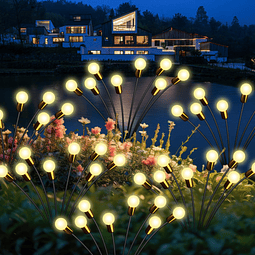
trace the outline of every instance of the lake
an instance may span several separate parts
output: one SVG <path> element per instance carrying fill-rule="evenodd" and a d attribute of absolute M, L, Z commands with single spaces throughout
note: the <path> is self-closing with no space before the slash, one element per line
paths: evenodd
<path fill-rule="evenodd" d="M 84 87 L 84 77 L 79 76 L 75 77 L 60 76 L 20 75 L 13 75 L 11 76 L 1 76 L 1 84 L 0 107 L 4 108 L 7 116 L 4 122 L 9 130 L 15 130 L 12 126 L 15 122 L 17 116 L 15 95 L 18 90 L 25 89 L 29 94 L 29 101 L 21 115 L 19 126 L 26 127 L 35 112 L 44 92 L 48 90 L 55 92 L 57 99 L 53 106 L 49 106 L 45 109 L 53 116 L 60 109 L 63 102 L 70 101 L 75 105 L 75 111 L 73 115 L 65 118 L 65 123 L 68 133 L 77 129 L 79 134 L 82 135 L 82 126 L 77 120 L 82 117 L 87 118 L 92 122 L 87 126 L 91 128 L 98 126 L 102 128 L 102 133 L 106 133 L 105 123 L 98 113 L 82 98 L 66 90 L 64 84 L 68 78 L 75 78 L 79 82 L 79 86 L 84 91 L 84 95 L 95 104 L 106 118 L 108 117 L 100 98 Z M 190 81 L 185 83 L 180 83 L 168 89 L 153 106 L 145 117 L 142 123 L 146 123 L 150 126 L 146 129 L 149 135 L 147 145 L 151 145 L 151 139 L 154 135 L 154 131 L 159 123 L 161 128 L 159 133 L 158 142 L 160 140 L 162 131 L 165 133 L 165 141 L 168 134 L 168 120 L 174 121 L 176 125 L 171 136 L 171 154 L 175 154 L 176 150 L 192 131 L 193 127 L 188 123 L 171 115 L 171 108 L 174 104 L 179 103 L 183 106 L 184 112 L 188 114 L 192 122 L 196 125 L 201 124 L 200 129 L 206 136 L 211 143 L 216 145 L 205 123 L 199 120 L 196 116 L 191 114 L 189 108 L 192 102 L 198 101 L 193 96 L 194 87 L 201 86 L 206 90 L 206 96 L 218 122 L 225 146 L 227 145 L 225 122 L 216 108 L 216 103 L 220 98 L 225 98 L 229 101 L 228 122 L 230 133 L 230 140 L 231 148 L 233 148 L 239 115 L 242 105 L 240 101 L 240 92 L 237 88 L 220 84 L 207 82 L 199 83 Z M 202 164 L 206 164 L 205 153 L 210 147 L 197 131 L 186 145 L 188 148 L 188 152 L 195 147 L 199 148 L 191 155 L 195 163 L 200 171 Z M 135 78 L 124 78 L 122 98 L 123 98 L 125 126 L 127 125 L 130 106 L 135 82 Z M 254 97 L 250 95 L 248 101 L 245 105 L 239 133 L 240 137 L 247 122 L 254 110 Z M 255 138 L 247 149 L 247 158 L 244 164 L 240 164 L 239 171 L 244 172 L 248 170 L 254 161 Z M 133 113 L 144 90 L 153 77 L 142 77 L 139 81 Z M 116 94 L 114 87 L 110 84 L 108 78 L 104 79 L 108 87 L 121 122 L 121 111 L 119 95 Z M 212 118 L 207 107 L 203 107 L 203 111 L 209 124 L 218 140 L 218 134 Z M 109 100 L 102 84 L 98 82 L 98 86 L 101 95 L 110 109 L 112 109 Z M 254 126 L 254 118 L 244 137 L 242 146 Z M 140 115 L 145 105 L 151 96 L 151 89 L 150 89 L 138 115 Z M 216 166 L 217 171 L 221 169 L 219 162 Z M 137 137 L 140 141 L 140 133 L 137 133 Z M 166 78 L 170 81 L 170 77 Z"/>

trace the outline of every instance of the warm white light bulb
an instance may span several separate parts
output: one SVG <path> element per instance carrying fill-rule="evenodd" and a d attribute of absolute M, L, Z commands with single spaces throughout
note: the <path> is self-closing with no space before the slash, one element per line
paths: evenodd
<path fill-rule="evenodd" d="M 146 176 L 142 173 L 138 173 L 134 175 L 134 182 L 139 185 L 143 185 L 146 181 Z"/>
<path fill-rule="evenodd" d="M 185 215 L 185 210 L 181 207 L 176 207 L 173 211 L 173 216 L 177 219 L 182 219 Z"/>
<path fill-rule="evenodd" d="M 135 68 L 139 70 L 141 70 L 145 69 L 146 65 L 146 63 L 145 59 L 141 58 L 139 58 L 135 60 Z"/>
<path fill-rule="evenodd" d="M 98 64 L 94 62 L 94 63 L 89 64 L 88 69 L 89 73 L 94 74 L 98 73 L 99 71 L 99 65 Z"/>
<path fill-rule="evenodd" d="M 65 230 L 67 226 L 67 221 L 63 218 L 58 218 L 55 222 L 55 227 L 59 230 Z"/>
<path fill-rule="evenodd" d="M 188 80 L 190 75 L 188 70 L 184 69 L 180 70 L 178 73 L 178 77 L 181 81 L 185 81 Z"/>
<path fill-rule="evenodd" d="M 3 165 L 0 165 L 0 177 L 5 177 L 7 175 L 8 171 L 7 167 Z"/>
<path fill-rule="evenodd" d="M 28 100 L 28 94 L 26 92 L 22 91 L 21 91 L 17 93 L 16 98 L 17 102 L 21 104 L 25 104 Z"/>
<path fill-rule="evenodd" d="M 17 174 L 21 175 L 25 175 L 26 174 L 28 169 L 26 164 L 24 163 L 20 163 L 16 165 L 15 169 L 17 173 Z"/>
<path fill-rule="evenodd" d="M 49 123 L 50 119 L 50 118 L 49 114 L 48 114 L 44 112 L 43 112 L 39 114 L 38 117 L 38 121 L 39 123 L 44 125 L 48 123 Z"/>
<path fill-rule="evenodd" d="M 111 82 L 113 86 L 120 86 L 122 84 L 123 80 L 121 76 L 119 75 L 115 75 L 111 78 Z"/>
<path fill-rule="evenodd" d="M 251 167 L 251 169 L 254 173 L 255 171 L 255 163 L 253 163 Z"/>
<path fill-rule="evenodd" d="M 164 182 L 166 178 L 166 175 L 164 171 L 159 170 L 155 172 L 153 176 L 155 181 L 159 183 Z"/>
<path fill-rule="evenodd" d="M 172 114 L 176 117 L 180 117 L 183 113 L 183 109 L 180 105 L 176 105 L 174 106 L 173 106 L 171 110 Z"/>
<path fill-rule="evenodd" d="M 113 214 L 111 213 L 105 213 L 103 216 L 103 220 L 104 224 L 109 225 L 113 224 L 115 220 L 115 218 Z"/>
<path fill-rule="evenodd" d="M 161 223 L 161 219 L 159 217 L 155 216 L 154 216 L 150 218 L 149 223 L 150 227 L 155 229 L 160 227 Z"/>
<path fill-rule="evenodd" d="M 167 81 L 163 78 L 158 78 L 155 83 L 155 87 L 160 90 L 161 90 L 165 89 L 167 85 Z"/>
<path fill-rule="evenodd" d="M 184 168 L 181 173 L 182 177 L 186 180 L 188 180 L 192 178 L 194 174 L 194 173 L 191 168 L 187 167 L 188 168 Z"/>
<path fill-rule="evenodd" d="M 238 150 L 236 151 L 235 151 L 233 155 L 233 159 L 238 163 L 240 163 L 244 161 L 245 159 L 245 153 L 243 151 L 239 150 Z"/>
<path fill-rule="evenodd" d="M 78 207 L 80 211 L 85 212 L 89 211 L 91 209 L 91 205 L 89 201 L 87 200 L 83 200 L 79 203 Z"/>
<path fill-rule="evenodd" d="M 0 120 L 2 120 L 4 116 L 4 114 L 2 110 L 0 110 Z"/>
<path fill-rule="evenodd" d="M 202 112 L 202 106 L 198 103 L 193 103 L 190 107 L 190 109 L 191 113 L 196 115 Z"/>
<path fill-rule="evenodd" d="M 154 201 L 154 204 L 159 208 L 163 208 L 165 206 L 167 202 L 165 197 L 163 196 L 157 196 Z"/>
<path fill-rule="evenodd" d="M 120 166 L 121 166 L 125 165 L 126 161 L 126 159 L 124 155 L 122 154 L 118 154 L 115 156 L 114 157 L 113 161 L 115 165 Z"/>
<path fill-rule="evenodd" d="M 95 152 L 99 155 L 104 155 L 107 151 L 107 144 L 102 142 L 98 143 L 95 147 Z"/>
<path fill-rule="evenodd" d="M 165 155 L 161 155 L 157 158 L 157 162 L 159 166 L 163 167 L 167 166 L 170 162 L 170 157 L 169 157 Z"/>
<path fill-rule="evenodd" d="M 133 207 L 134 208 L 138 206 L 140 202 L 140 200 L 137 196 L 133 195 L 132 195 L 128 198 L 127 202 L 129 206 L 129 207 Z"/>
<path fill-rule="evenodd" d="M 53 92 L 47 91 L 49 92 L 44 93 L 43 97 L 43 101 L 48 104 L 52 104 L 55 100 L 55 96 Z"/>
<path fill-rule="evenodd" d="M 25 159 L 25 160 L 31 157 L 31 152 L 30 148 L 26 147 L 22 147 L 19 151 L 19 154 L 20 158 Z"/>
<path fill-rule="evenodd" d="M 72 155 L 77 155 L 80 151 L 80 145 L 78 143 L 72 142 L 74 143 L 69 144 L 68 149 L 69 153 Z"/>
<path fill-rule="evenodd" d="M 231 171 L 228 175 L 228 180 L 232 183 L 237 183 L 240 179 L 240 174 L 236 171 Z"/>
<path fill-rule="evenodd" d="M 96 86 L 96 80 L 93 78 L 87 78 L 84 83 L 84 84 L 87 89 L 91 89 L 90 90 L 95 88 Z"/>
<path fill-rule="evenodd" d="M 46 172 L 53 172 L 55 170 L 55 166 L 56 166 L 54 161 L 52 160 L 47 160 L 43 163 L 43 167 Z"/>
<path fill-rule="evenodd" d="M 61 107 L 61 111 L 62 111 L 64 115 L 69 115 L 73 113 L 74 109 L 73 105 L 70 103 L 66 103 Z"/>
<path fill-rule="evenodd" d="M 195 89 L 194 93 L 194 97 L 199 100 L 203 99 L 205 96 L 205 90 L 201 88 L 196 88 L 198 89 Z"/>
<path fill-rule="evenodd" d="M 83 216 L 79 216 L 75 218 L 75 224 L 78 228 L 82 228 L 86 226 L 87 224 L 87 219 Z"/>
<path fill-rule="evenodd" d="M 228 108 L 228 102 L 225 100 L 220 100 L 217 102 L 217 106 L 216 106 L 219 111 L 222 112 L 226 111 Z"/>
<path fill-rule="evenodd" d="M 172 67 L 172 63 L 171 60 L 167 59 L 163 59 L 162 61 L 161 59 L 160 66 L 163 70 L 168 70 Z"/>
<path fill-rule="evenodd" d="M 217 151 L 213 150 L 209 150 L 206 155 L 206 158 L 208 162 L 216 162 L 218 159 L 218 155 Z"/>
<path fill-rule="evenodd" d="M 95 163 L 91 165 L 90 168 L 90 173 L 95 176 L 99 176 L 97 175 L 101 174 L 102 170 L 102 166 L 100 164 L 96 163 Z"/>
<path fill-rule="evenodd" d="M 246 83 L 244 83 L 240 88 L 241 93 L 244 95 L 250 95 L 252 91 L 252 86 L 250 84 Z"/>
<path fill-rule="evenodd" d="M 77 82 L 74 80 L 68 80 L 66 83 L 66 88 L 67 90 L 72 92 L 76 90 L 78 86 Z"/>

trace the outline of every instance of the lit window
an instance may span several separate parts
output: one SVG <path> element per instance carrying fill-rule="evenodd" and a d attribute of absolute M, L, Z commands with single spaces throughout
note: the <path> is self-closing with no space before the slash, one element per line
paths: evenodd
<path fill-rule="evenodd" d="M 48 38 L 45 38 L 45 44 L 48 45 Z"/>
<path fill-rule="evenodd" d="M 135 31 L 136 29 L 136 12 L 133 12 L 126 15 L 120 17 L 113 20 L 113 31 Z"/>
<path fill-rule="evenodd" d="M 125 51 L 125 54 L 134 54 L 134 51 Z"/>
<path fill-rule="evenodd" d="M 125 36 L 125 44 L 131 45 L 129 44 L 134 44 L 134 37 L 132 36 Z"/>
<path fill-rule="evenodd" d="M 70 36 L 69 38 L 69 42 L 83 42 L 83 36 Z"/>
<path fill-rule="evenodd" d="M 159 40 L 155 40 L 155 46 L 160 46 L 160 41 Z"/>
<path fill-rule="evenodd" d="M 148 54 L 148 51 L 137 51 L 136 54 Z"/>
<path fill-rule="evenodd" d="M 26 33 L 27 29 L 25 28 L 20 28 L 20 33 Z"/>
<path fill-rule="evenodd" d="M 35 38 L 35 36 L 32 40 L 33 44 L 39 44 L 39 38 Z"/>
<path fill-rule="evenodd" d="M 114 51 L 114 54 L 123 54 L 123 51 Z"/>
<path fill-rule="evenodd" d="M 81 16 L 74 16 L 73 19 L 75 21 L 81 21 Z"/>
<path fill-rule="evenodd" d="M 95 39 L 94 37 L 93 41 L 97 41 L 96 37 Z"/>
<path fill-rule="evenodd" d="M 64 38 L 62 38 L 56 37 L 58 38 L 53 38 L 53 43 L 59 43 L 64 42 Z"/>
<path fill-rule="evenodd" d="M 123 36 L 114 36 L 114 44 L 117 45 L 123 45 L 124 44 L 124 40 Z"/>
<path fill-rule="evenodd" d="M 137 44 L 144 44 L 142 45 L 147 44 L 148 44 L 148 36 L 137 36 Z"/>
<path fill-rule="evenodd" d="M 110 39 L 107 37 L 105 37 L 105 41 L 108 41 Z"/>
<path fill-rule="evenodd" d="M 91 50 L 92 51 L 88 51 L 88 54 L 101 54 L 101 51 Z"/>
<path fill-rule="evenodd" d="M 82 34 L 86 33 L 86 27 L 84 26 L 80 27 L 76 26 L 74 27 L 66 27 L 66 33 L 69 34 Z"/>

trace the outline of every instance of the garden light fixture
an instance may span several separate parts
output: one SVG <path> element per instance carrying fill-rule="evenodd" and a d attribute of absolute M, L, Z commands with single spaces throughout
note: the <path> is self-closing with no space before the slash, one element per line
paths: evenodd
<path fill-rule="evenodd" d="M 197 116 L 199 119 L 199 120 L 203 121 L 205 118 L 205 116 L 203 112 L 202 111 L 202 106 L 198 103 L 194 103 L 190 106 L 190 110 L 192 114 L 197 115 Z"/>
<path fill-rule="evenodd" d="M 121 76 L 119 75 L 114 75 L 113 77 L 112 75 L 111 82 L 112 84 L 115 88 L 115 90 L 117 94 L 121 94 L 122 92 L 122 87 L 121 87 L 123 80 Z"/>
<path fill-rule="evenodd" d="M 243 84 L 242 84 L 240 88 L 241 96 L 241 101 L 242 103 L 246 103 L 248 99 L 248 95 L 250 95 L 252 91 L 252 87 L 249 83 L 245 83 Z"/>
<path fill-rule="evenodd" d="M 38 117 L 38 121 L 36 122 L 34 126 L 34 130 L 39 131 L 37 130 L 41 129 L 42 126 L 48 124 L 50 120 L 50 117 L 48 113 L 44 112 L 43 112 L 39 114 Z"/>
<path fill-rule="evenodd" d="M 106 226 L 107 226 L 107 230 L 109 233 L 113 233 L 114 231 L 114 226 L 113 224 L 115 220 L 115 216 L 111 213 L 105 213 L 103 216 L 103 221 Z"/>
<path fill-rule="evenodd" d="M 177 77 L 173 78 L 172 80 L 172 84 L 176 85 L 178 83 L 182 81 L 187 81 L 189 79 L 190 75 L 188 70 L 184 69 L 183 69 L 179 71 Z"/>
<path fill-rule="evenodd" d="M 103 142 L 98 143 L 95 147 L 95 151 L 91 154 L 90 159 L 94 161 L 95 160 L 100 156 L 102 155 L 106 155 L 105 154 L 107 151 L 107 144 Z"/>
<path fill-rule="evenodd" d="M 136 69 L 135 74 L 136 78 L 140 78 L 141 76 L 142 70 L 144 70 L 146 66 L 146 60 L 143 58 L 138 58 L 136 59 L 134 64 Z"/>
<path fill-rule="evenodd" d="M 56 113 L 55 116 L 56 119 L 59 119 L 65 116 L 66 114 L 67 116 L 72 114 L 74 110 L 74 108 L 72 104 L 70 103 L 66 103 L 62 105 L 61 110 Z"/>
<path fill-rule="evenodd" d="M 90 90 L 91 90 L 91 92 L 95 95 L 99 95 L 100 93 L 100 92 L 96 85 L 96 80 L 93 78 L 87 78 L 84 82 L 85 87 Z"/>
<path fill-rule="evenodd" d="M 174 105 L 171 110 L 172 114 L 176 117 L 180 117 L 183 121 L 188 121 L 189 119 L 188 115 L 183 112 L 183 110 L 182 106 L 178 105 Z"/>
<path fill-rule="evenodd" d="M 93 74 L 97 80 L 100 80 L 98 81 L 102 80 L 103 76 L 102 78 L 102 75 L 99 70 L 100 70 L 99 65 L 97 63 L 93 62 L 94 63 L 89 64 L 88 69 L 89 73 Z"/>
<path fill-rule="evenodd" d="M 69 156 L 69 161 L 70 163 L 74 163 L 76 155 L 80 152 L 80 145 L 78 143 L 74 142 L 70 144 L 69 144 L 68 148 Z"/>
<path fill-rule="evenodd" d="M 145 232 L 148 236 L 149 235 L 154 231 L 152 230 L 159 228 L 161 224 L 161 220 L 158 216 L 154 216 L 150 218 L 148 227 L 146 228 Z"/>
<path fill-rule="evenodd" d="M 163 59 L 162 61 L 161 59 L 160 66 L 157 70 L 156 73 L 157 76 L 160 76 L 165 70 L 169 70 L 172 66 L 172 63 L 170 59 Z"/>
<path fill-rule="evenodd" d="M 218 104 L 216 105 L 218 110 L 220 111 L 222 119 L 227 119 L 228 117 L 227 108 L 228 110 L 228 102 L 225 100 L 220 100 L 216 103 Z"/>
<path fill-rule="evenodd" d="M 155 172 L 153 176 L 155 181 L 161 184 L 161 185 L 164 189 L 168 189 L 169 187 L 169 185 L 167 181 L 166 180 L 166 175 L 164 171 L 159 170 Z"/>
<path fill-rule="evenodd" d="M 147 180 L 145 175 L 142 173 L 138 173 L 134 175 L 134 182 L 138 185 L 142 185 L 145 189 L 150 190 L 152 186 L 148 180 Z"/>
<path fill-rule="evenodd" d="M 237 183 L 238 181 L 239 183 L 240 178 L 240 174 L 236 171 L 231 171 L 228 175 L 228 179 L 224 185 L 224 188 L 227 190 L 231 188 L 233 184 Z"/>
<path fill-rule="evenodd" d="M 163 78 L 158 78 L 155 82 L 155 86 L 151 92 L 152 95 L 155 96 L 160 92 L 160 91 L 165 89 L 167 85 L 167 81 Z"/>
<path fill-rule="evenodd" d="M 184 168 L 181 172 L 182 177 L 185 179 L 186 184 L 188 188 L 192 188 L 193 187 L 193 183 L 192 178 L 194 175 L 194 174 L 191 168 L 187 167 L 189 168 Z"/>
<path fill-rule="evenodd" d="M 86 179 L 89 182 L 93 180 L 95 176 L 97 176 L 101 174 L 102 172 L 102 167 L 101 165 L 97 163 L 93 163 L 90 167 L 90 172 L 87 174 Z"/>
<path fill-rule="evenodd" d="M 74 80 L 68 80 L 66 83 L 66 89 L 71 92 L 74 92 L 76 95 L 80 96 L 84 93 L 83 92 L 78 86 L 77 82 Z"/>
<path fill-rule="evenodd" d="M 82 229 L 85 234 L 87 234 L 91 233 L 91 231 L 89 227 L 87 225 L 87 219 L 83 216 L 79 216 L 75 218 L 75 224 L 77 227 Z"/>
<path fill-rule="evenodd" d="M 159 209 L 165 207 L 167 202 L 165 197 L 163 196 L 157 196 L 154 200 L 154 204 L 150 207 L 149 212 L 152 214 L 156 213 L 158 210 Z"/>
<path fill-rule="evenodd" d="M 18 92 L 16 96 L 17 104 L 17 108 L 16 108 L 18 112 L 22 112 L 24 107 L 24 105 L 28 100 L 28 94 L 26 92 L 22 91 Z"/>
<path fill-rule="evenodd" d="M 87 200 L 81 200 L 78 205 L 79 210 L 85 213 L 86 216 L 90 219 L 92 219 L 94 216 L 91 210 L 91 205 L 89 201 Z"/>
<path fill-rule="evenodd" d="M 134 195 L 133 195 L 129 196 L 129 197 L 127 201 L 129 207 L 128 208 L 128 214 L 129 216 L 133 216 L 135 211 L 136 207 L 139 205 L 140 201 L 139 197 Z"/>

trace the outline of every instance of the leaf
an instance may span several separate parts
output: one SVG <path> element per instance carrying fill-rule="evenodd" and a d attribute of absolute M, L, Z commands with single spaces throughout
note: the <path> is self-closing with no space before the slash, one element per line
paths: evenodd
<path fill-rule="evenodd" d="M 20 253 L 20 249 L 26 238 L 22 237 L 24 238 L 18 238 L 16 241 L 15 250 L 19 255 Z"/>
<path fill-rule="evenodd" d="M 53 245 L 53 242 L 50 242 L 46 244 L 42 247 L 37 250 L 38 251 L 33 254 L 37 255 L 41 255 L 45 253 L 50 250 Z"/>

